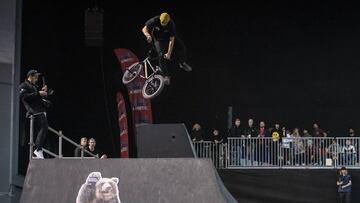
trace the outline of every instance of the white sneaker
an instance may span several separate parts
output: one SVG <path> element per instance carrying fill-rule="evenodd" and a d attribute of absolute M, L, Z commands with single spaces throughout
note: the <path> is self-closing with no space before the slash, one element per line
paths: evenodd
<path fill-rule="evenodd" d="M 43 159 L 44 159 L 43 151 L 41 150 L 35 150 L 34 153 L 36 156 L 36 158 Z"/>

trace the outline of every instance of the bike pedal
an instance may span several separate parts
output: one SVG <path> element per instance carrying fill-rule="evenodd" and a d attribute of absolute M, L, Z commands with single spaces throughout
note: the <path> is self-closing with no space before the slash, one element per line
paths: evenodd
<path fill-rule="evenodd" d="M 163 71 L 161 69 L 160 66 L 156 66 L 155 72 L 156 72 L 158 73 Z"/>

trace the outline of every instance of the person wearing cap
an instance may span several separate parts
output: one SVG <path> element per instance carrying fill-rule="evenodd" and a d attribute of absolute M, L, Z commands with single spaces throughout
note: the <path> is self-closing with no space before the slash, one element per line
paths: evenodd
<path fill-rule="evenodd" d="M 35 148 L 34 153 L 37 158 L 44 158 L 42 148 L 44 144 L 46 136 L 48 129 L 48 122 L 46 116 L 46 108 L 44 104 L 43 100 L 47 95 L 47 86 L 45 86 L 40 89 L 36 84 L 38 80 L 40 73 L 35 70 L 30 70 L 27 74 L 24 82 L 20 84 L 19 88 L 20 92 L 20 97 L 22 102 L 27 110 L 27 114 L 33 115 L 35 119 L 35 124 L 38 128 L 37 136 L 35 142 Z"/>
<path fill-rule="evenodd" d="M 179 63 L 179 67 L 186 71 L 190 71 L 193 69 L 185 62 L 186 56 L 186 51 L 184 43 L 176 35 L 176 28 L 175 24 L 171 18 L 169 14 L 164 12 L 160 16 L 156 16 L 148 20 L 145 24 L 145 26 L 141 29 L 146 38 L 148 43 L 153 43 L 155 47 L 157 53 L 159 57 L 159 64 L 162 70 L 165 77 L 165 84 L 170 84 L 170 79 L 167 67 L 169 60 L 173 58 L 172 54 L 175 46 L 176 57 Z"/>
<path fill-rule="evenodd" d="M 343 166 L 339 172 L 339 177 L 337 183 L 340 200 L 341 203 L 350 203 L 351 201 L 351 188 L 352 186 L 351 177 L 348 173 L 347 169 L 344 167 Z"/>

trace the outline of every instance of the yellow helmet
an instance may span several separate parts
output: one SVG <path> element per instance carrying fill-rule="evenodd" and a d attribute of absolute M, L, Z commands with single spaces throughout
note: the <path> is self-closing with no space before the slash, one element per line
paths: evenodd
<path fill-rule="evenodd" d="M 165 12 L 161 14 L 160 17 L 160 23 L 165 25 L 168 24 L 169 20 L 170 22 L 170 15 L 167 13 Z"/>

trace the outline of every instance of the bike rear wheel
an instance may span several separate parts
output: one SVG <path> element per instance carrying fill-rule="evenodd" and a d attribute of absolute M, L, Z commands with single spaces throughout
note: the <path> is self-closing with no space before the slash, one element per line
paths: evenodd
<path fill-rule="evenodd" d="M 130 83 L 137 77 L 138 77 L 142 70 L 143 66 L 143 64 L 138 62 L 129 66 L 124 73 L 122 78 L 122 82 L 125 84 L 129 84 Z"/>
<path fill-rule="evenodd" d="M 145 82 L 145 83 L 142 90 L 143 97 L 146 99 L 150 99 L 155 97 L 160 94 L 164 87 L 164 79 L 162 75 L 155 75 L 151 77 Z"/>

